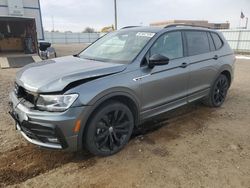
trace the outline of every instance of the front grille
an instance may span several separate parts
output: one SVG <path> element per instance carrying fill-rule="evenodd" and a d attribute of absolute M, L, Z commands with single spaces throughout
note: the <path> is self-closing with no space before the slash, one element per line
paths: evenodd
<path fill-rule="evenodd" d="M 16 95 L 18 98 L 22 98 L 34 105 L 36 100 L 36 96 L 22 87 L 17 84 L 15 84 L 15 86 L 14 91 Z"/>

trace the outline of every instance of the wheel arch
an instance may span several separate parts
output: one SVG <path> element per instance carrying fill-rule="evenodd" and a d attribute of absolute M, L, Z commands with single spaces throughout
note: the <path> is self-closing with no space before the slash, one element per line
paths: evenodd
<path fill-rule="evenodd" d="M 89 122 L 91 118 L 100 106 L 108 102 L 109 101 L 115 100 L 120 102 L 128 106 L 132 113 L 134 117 L 134 119 L 135 127 L 139 125 L 140 119 L 139 113 L 140 111 L 140 104 L 138 100 L 132 95 L 128 93 L 124 92 L 112 92 L 102 97 L 95 101 L 89 110 L 88 114 L 85 117 L 83 122 L 82 123 L 81 129 L 78 135 L 78 148 L 79 150 L 83 148 L 83 138 L 86 127 Z"/>
<path fill-rule="evenodd" d="M 230 71 L 226 70 L 223 71 L 219 74 L 225 75 L 227 78 L 229 82 L 229 87 L 231 84 L 232 79 Z"/>
<path fill-rule="evenodd" d="M 218 74 L 213 82 L 213 84 L 215 80 L 222 74 L 226 76 L 228 78 L 229 82 L 229 86 L 230 86 L 233 80 L 233 75 L 234 77 L 233 72 L 233 70 L 231 66 L 226 64 L 226 65 L 223 66 L 219 69 Z"/>

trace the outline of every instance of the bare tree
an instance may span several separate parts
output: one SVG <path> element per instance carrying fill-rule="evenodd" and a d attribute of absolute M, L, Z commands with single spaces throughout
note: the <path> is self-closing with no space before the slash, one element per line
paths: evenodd
<path fill-rule="evenodd" d="M 95 32 L 94 28 L 88 27 L 86 27 L 82 33 L 91 33 Z"/>

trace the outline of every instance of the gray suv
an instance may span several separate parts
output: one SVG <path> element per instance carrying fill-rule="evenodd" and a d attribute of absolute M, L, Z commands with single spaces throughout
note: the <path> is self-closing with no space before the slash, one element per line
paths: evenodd
<path fill-rule="evenodd" d="M 85 148 L 95 155 L 105 156 L 114 154 L 123 148 L 129 140 L 134 128 L 152 117 L 197 100 L 202 100 L 211 107 L 218 107 L 222 105 L 226 97 L 230 85 L 233 79 L 233 74 L 235 58 L 232 50 L 220 32 L 199 27 L 171 25 L 164 28 L 144 27 L 128 27 L 108 34 L 98 40 L 77 55 L 52 59 L 26 66 L 16 74 L 15 87 L 10 95 L 11 115 L 16 123 L 16 127 L 27 141 L 42 147 L 75 151 Z"/>

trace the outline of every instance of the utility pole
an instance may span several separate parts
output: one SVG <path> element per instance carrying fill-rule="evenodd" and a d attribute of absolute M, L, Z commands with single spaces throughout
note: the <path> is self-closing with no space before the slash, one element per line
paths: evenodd
<path fill-rule="evenodd" d="M 248 25 L 248 17 L 246 17 L 246 22 L 245 29 L 247 29 Z"/>
<path fill-rule="evenodd" d="M 117 30 L 117 7 L 116 0 L 114 0 L 114 12 L 115 16 L 114 14 L 115 18 L 115 30 Z"/>
<path fill-rule="evenodd" d="M 54 16 L 52 16 L 52 31 L 54 32 L 55 31 L 54 28 Z"/>

